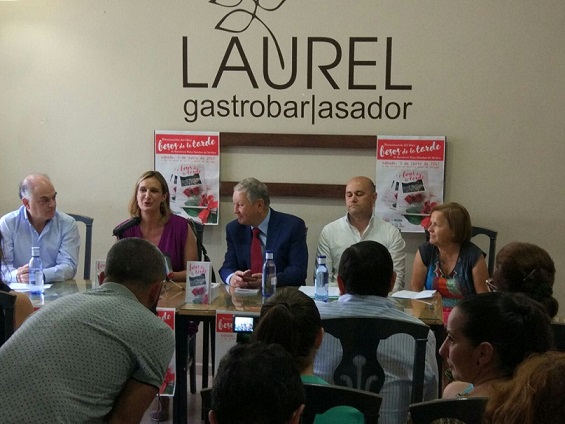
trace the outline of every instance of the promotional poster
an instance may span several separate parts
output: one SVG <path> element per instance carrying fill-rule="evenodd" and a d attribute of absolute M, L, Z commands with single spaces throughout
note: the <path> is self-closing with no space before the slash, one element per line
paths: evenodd
<path fill-rule="evenodd" d="M 376 176 L 376 190 L 378 194 L 375 209 L 375 213 L 384 220 L 394 225 L 403 232 L 423 232 L 422 220 L 430 214 L 431 210 L 435 205 L 443 203 L 445 166 L 445 137 L 431 137 L 377 136 Z"/>
<path fill-rule="evenodd" d="M 219 193 L 219 170 L 220 166 L 219 157 L 219 133 L 213 132 L 155 131 L 155 169 L 160 172 L 168 182 L 170 194 L 170 206 L 173 213 L 191 219 L 199 224 L 218 225 Z"/>

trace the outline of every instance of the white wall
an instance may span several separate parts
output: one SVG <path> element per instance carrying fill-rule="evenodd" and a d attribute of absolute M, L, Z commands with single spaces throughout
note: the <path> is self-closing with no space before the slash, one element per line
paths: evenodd
<path fill-rule="evenodd" d="M 545 247 L 554 258 L 558 271 L 557 298 L 565 306 L 565 289 L 560 282 L 565 265 L 565 249 L 560 230 L 564 227 L 565 199 L 562 192 L 565 122 L 565 3 L 560 0 L 534 2 L 527 0 L 503 1 L 360 1 L 322 0 L 303 2 L 289 0 L 277 11 L 259 14 L 287 53 L 292 35 L 299 39 L 298 83 L 286 90 L 270 90 L 261 79 L 261 38 L 268 33 L 256 20 L 247 31 L 233 35 L 213 28 L 231 10 L 202 1 L 136 1 L 25 0 L 0 3 L 0 197 L 0 214 L 18 208 L 17 183 L 27 174 L 36 170 L 50 174 L 59 193 L 58 202 L 60 209 L 94 216 L 94 258 L 103 258 L 112 243 L 111 229 L 127 216 L 126 207 L 138 175 L 153 167 L 152 137 L 154 129 L 289 133 L 447 135 L 446 199 L 466 204 L 475 224 L 499 230 L 499 248 L 511 240 L 529 241 Z M 184 121 L 183 104 L 187 99 L 229 99 L 235 94 L 243 98 L 307 99 L 314 94 L 319 99 L 369 102 L 376 97 L 413 102 L 406 120 L 319 119 L 313 126 L 308 119 L 202 118 L 191 124 Z M 264 181 L 344 183 L 351 176 L 362 174 L 374 177 L 374 159 L 368 151 L 339 151 L 232 148 L 221 151 L 222 179 L 230 181 L 253 175 Z M 334 91 L 315 69 L 313 89 L 306 88 L 306 37 L 332 37 L 340 42 L 346 59 L 349 36 L 379 37 L 375 52 L 368 47 L 359 47 L 361 57 L 375 55 L 378 66 L 359 69 L 358 80 L 376 82 L 377 90 L 347 90 L 347 66 L 332 71 L 341 88 Z M 224 75 L 218 88 L 194 89 L 182 88 L 182 36 L 189 37 L 191 82 L 212 82 L 228 42 L 231 36 L 238 35 L 260 84 L 255 90 L 241 73 Z M 274 208 L 301 216 L 307 222 L 310 256 L 314 256 L 317 237 L 324 224 L 344 214 L 343 201 L 330 200 L 273 198 Z M 217 269 L 221 265 L 225 246 L 223 226 L 232 218 L 230 198 L 221 199 L 220 226 L 206 229 L 205 241 Z M 412 84 L 410 92 L 384 90 L 386 37 L 393 37 L 393 83 Z M 408 234 L 408 273 L 421 235 Z M 330 53 L 320 50 L 318 60 L 326 60 Z"/>

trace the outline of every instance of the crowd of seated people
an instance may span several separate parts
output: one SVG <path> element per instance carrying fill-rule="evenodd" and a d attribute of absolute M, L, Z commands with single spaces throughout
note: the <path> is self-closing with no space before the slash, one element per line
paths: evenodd
<path fill-rule="evenodd" d="M 298 290 L 283 287 L 304 285 L 308 266 L 305 222 L 298 217 L 278 212 L 271 208 L 268 187 L 254 178 L 246 178 L 234 187 L 233 197 L 235 220 L 226 226 L 227 249 L 220 274 L 225 284 L 236 287 L 255 288 L 261 285 L 261 263 L 257 261 L 257 251 L 273 250 L 276 263 L 279 292 L 264 304 L 254 335 L 256 341 L 281 344 L 296 363 L 303 381 L 325 383 L 315 363 L 328 365 L 328 352 L 320 320 L 326 317 L 365 316 L 366 305 L 378 304 L 377 310 L 390 310 L 387 294 L 404 288 L 405 245 L 399 231 L 375 216 L 374 205 L 377 194 L 374 183 L 366 177 L 356 177 L 347 182 L 345 197 L 347 215 L 323 228 L 317 251 L 329 257 L 331 278 L 340 288 L 340 297 L 334 305 L 316 303 Z M 550 319 L 557 315 L 559 305 L 553 294 L 555 266 L 549 254 L 538 246 L 530 243 L 512 242 L 500 249 L 496 257 L 494 274 L 489 277 L 483 251 L 471 242 L 471 218 L 464 206 L 454 202 L 433 207 L 427 228 L 430 237 L 416 252 L 410 286 L 411 290 L 435 289 L 442 295 L 447 338 L 441 347 L 435 345 L 434 335 L 430 332 L 428 350 L 442 353 L 452 381 L 440 395 L 437 391 L 430 397 L 499 396 L 497 402 L 502 404 L 500 393 L 511 393 L 523 361 L 533 354 L 540 358 L 553 347 Z M 80 239 L 75 227 L 63 213 L 56 210 L 56 193 L 49 178 L 43 174 L 29 174 L 20 185 L 21 209 L 1 217 L 0 229 L 9 236 L 0 245 L 9 252 L 2 262 L 2 274 L 11 282 L 26 282 L 28 269 L 22 253 L 49 228 L 58 225 L 59 240 L 49 240 L 50 250 L 57 249 L 66 253 L 57 257 L 68 258 L 45 272 L 46 282 L 75 277 Z M 125 231 L 120 238 L 141 238 L 150 242 L 171 258 L 172 269 L 167 278 L 179 282 L 186 281 L 186 262 L 197 259 L 197 240 L 190 221 L 171 212 L 169 187 L 160 172 L 148 171 L 138 179 L 129 206 L 130 217 L 139 217 L 138 223 Z M 389 411 L 388 387 L 400 387 L 399 373 L 392 369 L 387 372 L 382 412 L 383 422 L 403 422 L 409 395 L 402 394 L 403 404 Z M 364 266 L 363 253 L 370 252 L 376 265 L 365 272 L 375 284 L 375 290 L 367 290 L 358 273 L 352 273 L 351 269 Z M 16 329 L 31 311 L 31 305 L 24 295 L 19 294 L 16 309 Z M 361 418 L 356 412 L 345 409 L 317 418 L 317 422 L 331 421 L 338 414 L 344 414 L 344 422 L 355 422 Z M 154 420 L 167 420 L 169 402 L 163 401 L 153 413 Z M 426 384 L 436 388 L 438 376 L 434 361 L 426 361 L 426 373 L 435 374 Z M 21 222 L 33 229 L 31 239 L 17 237 Z M 501 405 L 488 409 L 499 422 L 504 409 Z M 401 347 L 391 347 L 391 356 L 402 357 Z M 0 282 L 0 290 L 9 291 L 9 285 Z"/>

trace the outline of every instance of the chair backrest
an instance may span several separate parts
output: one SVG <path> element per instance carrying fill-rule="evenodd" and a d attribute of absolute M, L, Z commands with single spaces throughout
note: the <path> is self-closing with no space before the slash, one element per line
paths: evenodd
<path fill-rule="evenodd" d="M 468 398 L 446 399 L 435 400 L 412 404 L 409 407 L 412 424 L 430 424 L 436 420 L 445 419 L 456 419 L 465 424 L 480 424 L 483 416 L 488 398 L 484 397 L 470 397 Z"/>
<path fill-rule="evenodd" d="M 365 424 L 378 423 L 380 406 L 382 402 L 382 397 L 377 394 L 369 392 L 345 387 L 341 386 L 331 385 L 304 383 L 305 395 L 306 397 L 305 408 L 302 415 L 302 424 L 310 424 L 314 423 L 316 415 L 325 413 L 329 409 L 339 406 L 349 406 L 354 408 L 363 414 L 365 420 Z"/>
<path fill-rule="evenodd" d="M 383 386 L 385 378 L 385 373 L 377 358 L 377 349 L 380 341 L 399 333 L 406 334 L 414 338 L 415 342 L 411 399 L 412 403 L 423 401 L 426 348 L 429 327 L 425 325 L 406 321 L 381 318 L 343 318 L 322 319 L 322 325 L 325 332 L 332 335 L 340 340 L 344 352 L 340 363 L 334 372 L 334 384 L 346 386 L 375 393 L 379 393 Z"/>
<path fill-rule="evenodd" d="M 16 294 L 0 291 L 0 310 L 2 326 L 0 330 L 0 346 L 2 346 L 7 339 L 13 334 L 14 330 L 15 322 L 14 315 L 16 298 Z"/>
<path fill-rule="evenodd" d="M 301 422 L 304 424 L 313 424 L 316 414 L 321 414 L 334 407 L 339 406 L 350 406 L 358 410 L 364 415 L 366 424 L 378 424 L 379 412 L 382 401 L 382 397 L 377 394 L 345 387 L 332 385 L 324 385 L 304 383 L 306 400 Z M 202 408 L 202 420 L 207 424 L 209 423 L 208 414 L 211 408 L 211 402 L 212 388 L 206 388 L 201 390 Z"/>
<path fill-rule="evenodd" d="M 85 253 L 83 278 L 86 280 L 90 280 L 91 263 L 92 241 L 92 234 L 93 218 L 87 216 L 69 213 L 68 215 L 74 218 L 78 222 L 83 222 L 86 227 L 84 248 Z"/>
<path fill-rule="evenodd" d="M 472 226 L 472 237 L 480 235 L 486 235 L 489 239 L 489 246 L 487 258 L 488 270 L 490 276 L 492 276 L 494 269 L 495 262 L 496 244 L 497 236 L 498 232 L 487 228 Z"/>
<path fill-rule="evenodd" d="M 551 325 L 553 331 L 554 339 L 554 345 L 556 350 L 560 351 L 565 352 L 565 324 L 561 323 L 552 322 Z"/>

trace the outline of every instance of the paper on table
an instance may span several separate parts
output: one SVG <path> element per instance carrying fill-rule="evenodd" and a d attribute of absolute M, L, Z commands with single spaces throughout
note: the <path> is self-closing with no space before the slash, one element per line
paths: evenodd
<path fill-rule="evenodd" d="M 9 285 L 12 290 L 20 292 L 25 292 L 30 291 L 30 287 L 29 284 L 25 283 L 12 283 Z M 43 289 L 47 289 L 51 287 L 51 284 L 45 284 Z"/>
<path fill-rule="evenodd" d="M 313 298 L 315 297 L 315 287 L 313 286 L 300 286 L 300 291 L 301 291 L 310 297 Z M 338 298 L 340 294 L 339 293 L 339 287 L 335 286 L 330 286 L 329 289 L 329 297 L 332 298 Z"/>
<path fill-rule="evenodd" d="M 397 292 L 396 292 L 391 295 L 391 297 L 397 298 L 414 299 L 420 299 L 429 298 L 433 297 L 436 292 L 436 290 L 424 290 L 420 292 L 405 290 L 401 290 Z"/>

